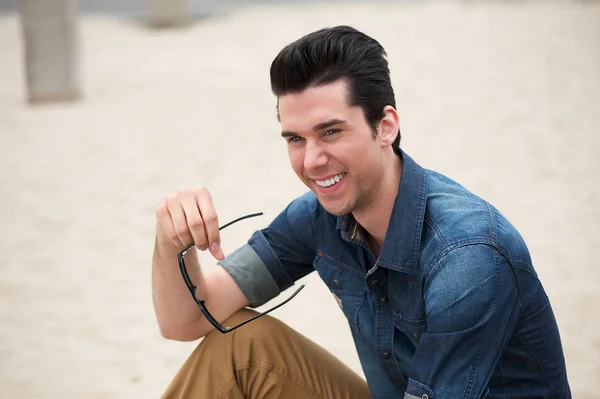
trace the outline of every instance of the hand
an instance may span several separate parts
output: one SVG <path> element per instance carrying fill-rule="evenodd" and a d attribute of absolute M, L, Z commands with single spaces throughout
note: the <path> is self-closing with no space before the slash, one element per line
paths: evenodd
<path fill-rule="evenodd" d="M 195 188 L 183 189 L 167 196 L 156 209 L 156 215 L 158 224 L 157 229 L 162 229 L 165 235 L 177 248 L 182 248 L 194 242 L 196 247 L 204 252 L 207 248 L 216 260 L 222 260 L 224 256 L 220 243 L 220 237 L 217 213 L 214 207 L 210 193 L 206 187 L 201 186 Z"/>

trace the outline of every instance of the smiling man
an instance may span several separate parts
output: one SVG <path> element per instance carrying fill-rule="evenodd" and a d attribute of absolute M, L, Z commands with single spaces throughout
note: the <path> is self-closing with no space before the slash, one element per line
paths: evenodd
<path fill-rule="evenodd" d="M 220 247 L 219 224 L 210 193 L 205 187 L 186 189 L 170 195 L 157 207 L 157 230 L 153 266 L 153 288 L 155 309 L 163 337 L 179 340 L 193 340 L 205 337 L 167 389 L 164 398 L 284 398 L 570 398 L 570 393 L 558 328 L 548 299 L 532 265 L 526 244 L 512 225 L 493 206 L 441 174 L 424 169 L 400 148 L 399 120 L 384 49 L 377 41 L 350 27 L 343 26 L 316 31 L 283 48 L 271 65 L 271 85 L 278 102 L 278 114 L 293 170 L 311 191 L 290 203 L 267 228 L 256 232 L 244 246 L 225 258 Z M 262 305 L 315 269 L 334 296 L 346 316 L 367 382 L 323 349 L 271 316 L 261 316 L 240 328 L 228 330 L 218 323 L 236 326 L 258 315 L 245 307 Z M 209 250 L 221 265 L 203 275 L 195 251 L 183 256 L 190 241 L 201 250 Z M 183 280 L 179 270 L 186 269 L 195 288 Z"/>

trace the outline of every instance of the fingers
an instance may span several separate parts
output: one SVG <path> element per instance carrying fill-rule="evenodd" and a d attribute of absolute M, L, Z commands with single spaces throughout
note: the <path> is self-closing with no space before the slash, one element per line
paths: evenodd
<path fill-rule="evenodd" d="M 220 237 L 219 226 L 217 214 L 210 195 L 206 190 L 206 195 L 200 195 L 196 197 L 198 207 L 201 211 L 202 217 L 204 224 L 207 239 L 210 252 L 216 259 L 221 260 L 224 258 L 224 254 L 220 245 L 221 242 Z"/>
<path fill-rule="evenodd" d="M 220 238 L 217 214 L 209 191 L 204 186 L 190 189 L 181 190 L 166 197 L 156 210 L 156 215 L 158 223 L 166 235 L 176 247 L 182 248 L 192 243 L 201 250 L 209 249 L 212 255 L 218 260 L 222 260 L 224 255 L 220 245 Z"/>
<path fill-rule="evenodd" d="M 193 195 L 184 195 L 180 200 L 180 206 L 182 206 L 186 219 L 185 221 L 187 229 L 192 238 L 189 240 L 188 245 L 193 241 L 197 248 L 203 251 L 207 249 L 209 244 L 207 238 L 203 220 L 195 199 Z"/>
<path fill-rule="evenodd" d="M 167 197 L 156 209 L 156 216 L 158 224 L 162 229 L 166 236 L 176 247 L 181 248 L 185 246 L 179 238 L 174 225 L 173 218 L 169 210 L 168 205 L 169 201 Z"/>

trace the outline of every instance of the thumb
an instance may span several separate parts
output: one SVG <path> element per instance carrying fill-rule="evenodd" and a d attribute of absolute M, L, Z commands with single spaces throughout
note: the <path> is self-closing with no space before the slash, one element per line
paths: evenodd
<path fill-rule="evenodd" d="M 224 254 L 222 248 L 219 243 L 215 242 L 209 247 L 210 252 L 216 260 L 223 260 L 224 258 Z"/>

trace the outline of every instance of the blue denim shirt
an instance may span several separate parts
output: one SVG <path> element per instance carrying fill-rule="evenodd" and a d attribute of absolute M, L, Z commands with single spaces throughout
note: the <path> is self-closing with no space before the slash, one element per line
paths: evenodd
<path fill-rule="evenodd" d="M 222 264 L 232 275 L 255 307 L 264 303 L 315 269 L 338 301 L 348 321 L 365 375 L 374 398 L 516 398 L 571 398 L 558 328 L 548 299 L 533 267 L 527 247 L 519 233 L 494 207 L 443 175 L 423 169 L 403 152 L 403 170 L 398 193 L 380 255 L 377 259 L 370 249 L 362 229 L 351 215 L 337 217 L 326 212 L 311 192 L 292 202 L 267 228 L 254 234 L 247 245 L 226 258 Z"/>

